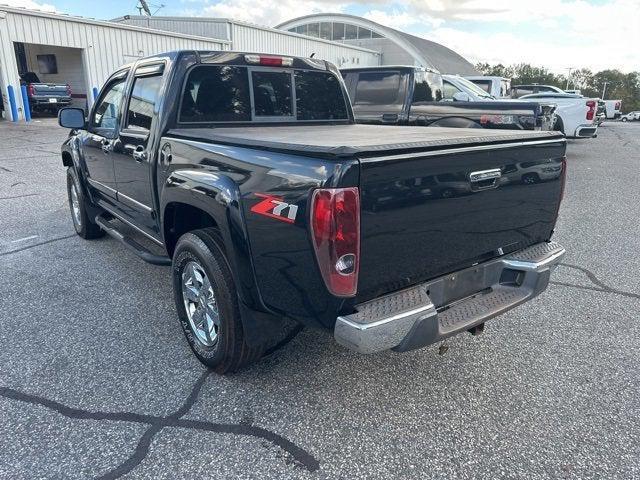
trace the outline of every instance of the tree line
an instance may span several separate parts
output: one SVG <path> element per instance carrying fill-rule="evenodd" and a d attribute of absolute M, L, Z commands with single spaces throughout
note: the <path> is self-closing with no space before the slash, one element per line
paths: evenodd
<path fill-rule="evenodd" d="M 526 63 L 507 66 L 501 64 L 493 65 L 486 63 L 478 63 L 476 67 L 483 75 L 500 76 L 512 79 L 512 86 L 535 83 L 556 86 L 562 89 L 579 89 L 583 95 L 590 97 L 601 98 L 604 90 L 604 99 L 622 99 L 622 108 L 624 112 L 635 110 L 640 110 L 640 72 L 624 73 L 616 69 L 605 70 L 594 73 L 590 69 L 584 68 L 571 71 L 569 75 L 556 74 L 543 67 L 537 67 Z"/>

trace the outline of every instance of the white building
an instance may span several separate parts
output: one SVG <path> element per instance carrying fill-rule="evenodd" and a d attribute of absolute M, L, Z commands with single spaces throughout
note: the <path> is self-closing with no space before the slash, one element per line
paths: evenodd
<path fill-rule="evenodd" d="M 354 46 L 358 46 L 374 50 L 381 53 L 381 65 L 414 65 L 435 69 L 444 74 L 478 75 L 479 73 L 473 65 L 456 52 L 438 43 L 403 32 L 354 15 L 330 13 L 308 15 L 290 20 L 277 26 L 277 28 L 316 38 L 320 38 Z"/>
<path fill-rule="evenodd" d="M 377 50 L 357 45 L 350 45 L 321 38 L 315 38 L 280 29 L 272 28 L 225 18 L 171 17 L 147 16 L 136 16 L 129 15 L 111 20 L 115 22 L 145 28 L 213 38 L 228 42 L 232 51 L 259 52 L 305 57 L 314 56 L 331 62 L 339 66 L 371 66 L 380 64 L 381 56 Z"/>
<path fill-rule="evenodd" d="M 24 118 L 25 108 L 20 89 L 20 74 L 28 71 L 35 72 L 43 82 L 58 82 L 70 85 L 79 105 L 92 104 L 94 93 L 115 69 L 138 58 L 167 51 L 183 49 L 248 51 L 301 56 L 309 56 L 314 52 L 316 57 L 339 63 L 338 60 L 347 59 L 349 64 L 364 65 L 379 65 L 380 54 L 364 47 L 347 45 L 318 38 L 314 39 L 294 33 L 227 20 L 218 20 L 208 23 L 204 30 L 196 33 L 162 30 L 137 24 L 131 25 L 121 22 L 111 22 L 9 7 L 0 5 L 0 90 L 2 94 L 2 117 L 16 120 Z M 219 27 L 226 35 L 221 40 L 208 33 Z"/>

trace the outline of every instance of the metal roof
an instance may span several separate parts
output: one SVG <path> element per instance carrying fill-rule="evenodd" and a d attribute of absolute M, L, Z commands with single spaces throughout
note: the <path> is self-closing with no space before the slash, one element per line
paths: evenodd
<path fill-rule="evenodd" d="M 268 32 L 274 32 L 291 37 L 296 37 L 308 39 L 311 38 L 315 41 L 328 44 L 339 44 L 345 46 L 342 43 L 317 37 L 310 37 L 281 29 L 224 17 L 200 17 L 178 16 L 155 16 L 133 15 L 124 15 L 126 16 L 117 17 L 109 21 L 121 25 L 126 25 L 128 21 L 139 21 L 144 20 L 151 23 L 166 22 L 177 22 L 185 24 L 190 23 L 210 23 L 237 25 L 248 27 L 252 29 Z M 350 49 L 377 54 L 378 52 L 372 49 L 356 45 L 352 45 L 346 44 Z M 233 40 L 227 39 L 227 44 Z M 176 30 L 166 30 L 170 32 Z M 155 27 L 164 30 L 163 28 Z"/>
<path fill-rule="evenodd" d="M 206 37 L 193 35 L 189 35 L 163 30 L 127 25 L 127 24 L 91 18 L 38 10 L 34 10 L 21 7 L 13 7 L 0 3 L 0 11 L 10 12 L 12 13 L 44 18 L 50 18 L 65 21 L 99 26 L 133 31 L 144 33 L 153 33 L 153 34 L 179 38 L 187 38 L 210 42 L 214 39 L 210 37 Z M 222 39 L 215 39 L 215 43 L 230 44 L 230 41 Z"/>
<path fill-rule="evenodd" d="M 372 30 L 402 47 L 424 66 L 434 68 L 443 73 L 449 73 L 465 75 L 478 75 L 479 73 L 472 64 L 459 54 L 452 50 L 438 43 L 422 38 L 385 26 L 364 18 L 353 15 L 338 13 L 321 13 L 303 16 L 278 24 L 276 28 L 285 29 L 315 21 L 333 21 L 357 25 Z"/>

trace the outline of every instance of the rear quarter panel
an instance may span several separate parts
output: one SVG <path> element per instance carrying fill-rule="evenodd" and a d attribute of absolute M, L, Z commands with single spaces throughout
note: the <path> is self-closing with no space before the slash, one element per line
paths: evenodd
<path fill-rule="evenodd" d="M 180 182 L 186 177 L 188 195 L 184 199 L 208 209 L 220 227 L 229 250 L 227 254 L 244 302 L 252 308 L 270 314 L 290 318 L 310 326 L 330 328 L 345 301 L 329 295 L 317 266 L 309 231 L 309 202 L 311 190 L 320 187 L 358 186 L 358 164 L 356 159 L 339 162 L 254 149 L 175 140 L 170 140 L 173 161 L 161 177 Z M 273 213 L 274 204 L 268 205 L 270 199 L 293 206 L 296 214 L 289 218 L 291 207 L 285 207 L 279 216 Z M 172 196 L 168 193 L 176 186 L 160 186 L 164 198 L 161 203 L 166 204 Z"/>

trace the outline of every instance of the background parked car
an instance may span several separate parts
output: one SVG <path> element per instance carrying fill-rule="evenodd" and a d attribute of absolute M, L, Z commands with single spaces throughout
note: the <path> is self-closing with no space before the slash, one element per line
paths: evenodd
<path fill-rule="evenodd" d="M 621 114 L 621 107 L 622 103 L 621 100 L 605 100 L 606 108 L 606 115 L 607 119 L 613 119 L 620 118 Z"/>
<path fill-rule="evenodd" d="M 465 78 L 475 84 L 494 97 L 499 98 L 510 97 L 511 93 L 511 79 L 497 76 L 465 76 Z"/>
<path fill-rule="evenodd" d="M 414 66 L 379 66 L 341 69 L 352 103 L 357 123 L 469 128 L 536 130 L 553 130 L 555 122 L 555 104 L 547 102 L 531 101 L 498 100 L 473 83 L 458 75 L 442 75 L 438 72 Z"/>
<path fill-rule="evenodd" d="M 555 129 L 564 133 L 567 137 L 574 138 L 585 138 L 596 137 L 598 125 L 596 122 L 597 118 L 598 100 L 563 92 L 551 91 L 547 93 L 540 93 L 525 95 L 519 98 L 521 100 L 537 100 L 556 103 L 557 107 L 556 112 L 557 120 Z M 547 86 L 535 86 L 538 88 Z M 549 86 L 550 88 L 559 89 Z"/>
<path fill-rule="evenodd" d="M 533 84 L 527 85 L 512 86 L 511 91 L 511 98 L 520 98 L 526 95 L 538 94 L 541 93 L 550 93 L 565 94 L 568 93 L 559 88 L 551 85 L 544 85 Z"/>
<path fill-rule="evenodd" d="M 49 111 L 55 114 L 61 108 L 70 105 L 72 101 L 70 85 L 66 84 L 43 83 L 34 72 L 25 72 L 20 75 L 21 85 L 26 85 L 30 107 L 32 112 L 41 111 Z"/>
<path fill-rule="evenodd" d="M 625 115 L 621 116 L 621 121 L 625 122 L 628 121 L 635 121 L 640 120 L 640 111 L 634 111 L 630 112 Z"/>

